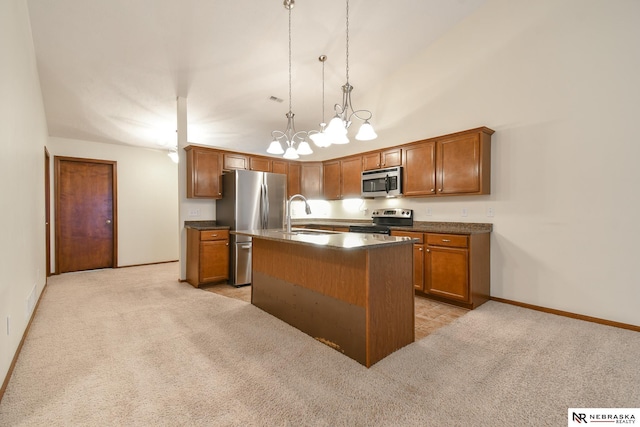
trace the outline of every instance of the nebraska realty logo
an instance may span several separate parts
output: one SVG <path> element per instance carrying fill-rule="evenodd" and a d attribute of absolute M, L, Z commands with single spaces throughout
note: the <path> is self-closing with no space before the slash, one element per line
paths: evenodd
<path fill-rule="evenodd" d="M 636 424 L 636 420 L 640 417 L 640 408 L 568 408 L 568 426 L 574 426 L 595 423 L 598 425 L 605 424 Z"/>

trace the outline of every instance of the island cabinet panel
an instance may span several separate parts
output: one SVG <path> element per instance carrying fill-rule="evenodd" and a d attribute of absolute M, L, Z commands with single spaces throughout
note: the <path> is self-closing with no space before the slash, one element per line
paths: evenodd
<path fill-rule="evenodd" d="M 381 245 L 370 249 L 344 250 L 315 245 L 303 245 L 282 241 L 264 239 L 253 237 L 253 265 L 252 304 L 281 319 L 327 345 L 368 367 L 400 348 L 414 341 L 414 304 L 411 283 L 411 245 Z"/>
<path fill-rule="evenodd" d="M 218 199 L 222 197 L 221 179 L 222 167 L 222 155 L 217 151 L 208 148 L 192 146 L 187 146 L 185 150 L 187 154 L 187 198 L 209 198 Z"/>

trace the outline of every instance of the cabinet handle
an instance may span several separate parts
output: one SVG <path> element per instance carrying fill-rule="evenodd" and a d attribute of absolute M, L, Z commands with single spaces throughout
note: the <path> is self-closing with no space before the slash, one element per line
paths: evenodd
<path fill-rule="evenodd" d="M 419 251 L 423 251 L 423 248 L 419 248 Z"/>
<path fill-rule="evenodd" d="M 217 237 L 219 235 L 215 234 L 210 235 L 213 237 Z"/>
<path fill-rule="evenodd" d="M 439 188 L 438 191 L 441 192 L 442 192 L 442 188 Z"/>
<path fill-rule="evenodd" d="M 432 187 L 430 191 L 433 192 L 436 190 L 433 188 Z"/>
<path fill-rule="evenodd" d="M 442 239 L 442 242 L 451 242 L 451 240 L 449 239 Z"/>
<path fill-rule="evenodd" d="M 430 252 L 430 249 L 426 249 L 426 252 Z"/>

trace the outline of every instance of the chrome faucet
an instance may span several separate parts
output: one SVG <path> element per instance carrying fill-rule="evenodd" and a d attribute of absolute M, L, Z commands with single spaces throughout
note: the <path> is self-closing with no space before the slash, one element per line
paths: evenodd
<path fill-rule="evenodd" d="M 286 230 L 289 234 L 291 231 L 291 211 L 290 204 L 294 199 L 298 198 L 304 201 L 305 205 L 305 211 L 308 216 L 312 213 L 309 205 L 306 198 L 300 194 L 295 194 L 288 199 L 286 203 Z"/>

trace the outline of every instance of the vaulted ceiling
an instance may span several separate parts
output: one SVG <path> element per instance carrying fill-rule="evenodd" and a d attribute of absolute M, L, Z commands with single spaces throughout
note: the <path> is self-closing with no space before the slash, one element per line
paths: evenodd
<path fill-rule="evenodd" d="M 28 0 L 37 62 L 50 136 L 154 148 L 176 146 L 176 97 L 187 98 L 188 142 L 264 155 L 273 130 L 285 130 L 288 107 L 288 12 L 280 0 Z M 373 93 L 400 65 L 410 61 L 447 31 L 479 8 L 487 0 L 349 0 L 349 82 L 354 86 L 353 101 L 356 107 L 373 111 L 372 123 L 380 135 L 392 127 L 379 108 L 385 95 Z M 297 0 L 292 13 L 292 102 L 297 130 L 318 129 L 322 118 L 322 66 L 317 57 L 325 53 L 325 120 L 331 119 L 334 104 L 341 102 L 341 86 L 346 82 L 346 0 Z M 317 149 L 308 159 L 320 160 L 349 152 L 346 145 L 323 150 Z M 270 97 L 281 98 L 284 102 L 272 101 Z"/>

